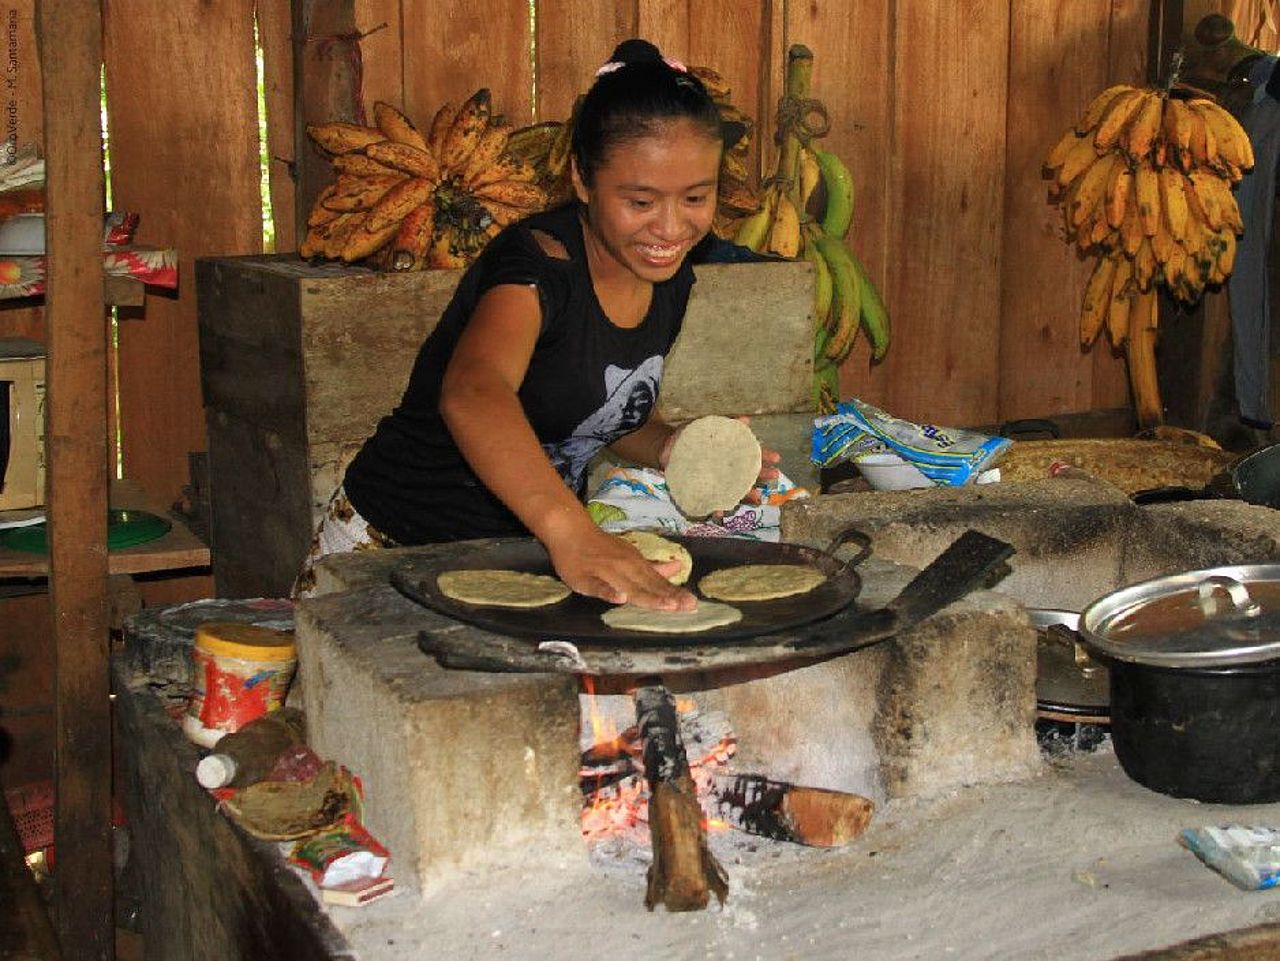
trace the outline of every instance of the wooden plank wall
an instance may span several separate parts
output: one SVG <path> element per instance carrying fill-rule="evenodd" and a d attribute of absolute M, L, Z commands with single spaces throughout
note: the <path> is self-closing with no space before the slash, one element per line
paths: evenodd
<path fill-rule="evenodd" d="M 869 399 L 904 417 L 948 423 L 973 423 L 1121 405 L 1128 399 L 1122 363 L 1104 348 L 1082 355 L 1075 343 L 1075 312 L 1086 269 L 1059 238 L 1037 166 L 1046 149 L 1095 92 L 1112 79 L 1143 76 L 1149 0 L 569 0 L 525 0 L 476 0 L 464 5 L 430 0 L 309 0 L 349 7 L 360 35 L 364 107 L 383 97 L 423 124 L 444 99 L 461 99 L 482 84 L 492 88 L 497 108 L 515 122 L 562 117 L 617 41 L 635 34 L 651 36 L 676 58 L 716 67 L 730 80 L 737 104 L 757 118 L 761 170 L 771 164 L 770 130 L 787 46 L 803 42 L 816 53 L 813 92 L 829 109 L 833 127 L 824 145 L 847 158 L 859 186 L 853 241 L 887 300 L 895 324 L 895 342 L 885 362 L 872 368 L 861 344 L 842 370 L 843 394 Z M 109 0 L 104 5 L 113 206 L 141 213 L 140 241 L 179 249 L 183 285 L 174 297 L 152 296 L 145 310 L 122 319 L 119 355 L 125 470 L 161 501 L 175 500 L 188 480 L 187 453 L 204 448 L 191 265 L 196 256 L 260 251 L 254 52 L 254 13 L 264 51 L 271 181 L 278 250 L 293 249 L 290 0 L 177 0 L 159 7 L 139 0 Z M 40 131 L 34 50 L 22 89 L 24 137 Z M 0 311 L 3 333 L 42 333 L 38 309 Z M 30 44 L 31 0 L 11 0 L 21 44 Z"/>
<path fill-rule="evenodd" d="M 1061 239 L 1039 175 L 1043 154 L 1094 93 L 1116 78 L 1143 78 L 1149 0 L 839 0 L 535 0 L 532 19 L 526 0 L 480 0 L 445 11 L 427 0 L 354 0 L 355 25 L 363 33 L 364 110 L 379 98 L 398 103 L 418 124 L 426 124 L 441 101 L 461 99 L 483 84 L 493 90 L 496 108 L 516 122 L 562 118 L 616 42 L 631 35 L 646 36 L 685 62 L 714 66 L 732 83 L 735 104 L 754 115 L 766 133 L 756 139 L 762 171 L 773 160 L 769 135 L 788 45 L 803 42 L 816 54 L 812 93 L 827 105 L 833 127 L 824 145 L 849 161 L 859 187 L 853 242 L 884 295 L 894 320 L 894 345 L 884 363 L 871 367 L 865 343 L 857 348 L 842 370 L 842 394 L 868 399 L 905 418 L 972 424 L 1127 404 L 1123 362 L 1104 348 L 1081 354 L 1075 333 L 1078 297 L 1088 271 Z"/>

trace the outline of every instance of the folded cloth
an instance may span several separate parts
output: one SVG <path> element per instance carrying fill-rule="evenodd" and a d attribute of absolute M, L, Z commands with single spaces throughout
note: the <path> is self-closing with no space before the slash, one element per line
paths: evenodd
<path fill-rule="evenodd" d="M 776 479 L 754 487 L 760 496 L 760 504 L 744 503 L 722 517 L 693 521 L 681 514 L 672 501 L 662 473 L 654 469 L 614 467 L 608 471 L 586 506 L 601 529 L 613 532 L 640 529 L 655 529 L 686 536 L 734 536 L 774 542 L 780 540 L 780 507 L 789 500 L 809 496 L 809 491 L 797 486 L 782 474 Z"/>

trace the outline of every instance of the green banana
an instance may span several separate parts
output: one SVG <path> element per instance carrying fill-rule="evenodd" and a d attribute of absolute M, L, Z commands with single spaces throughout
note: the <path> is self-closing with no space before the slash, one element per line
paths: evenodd
<path fill-rule="evenodd" d="M 860 306 L 860 316 L 861 324 L 867 335 L 872 347 L 872 361 L 879 361 L 884 357 L 889 347 L 891 336 L 890 318 L 884 303 L 862 264 L 852 252 L 848 252 L 851 261 L 858 272 L 862 294 Z"/>
<path fill-rule="evenodd" d="M 838 365 L 847 356 L 857 334 L 862 298 L 862 273 L 842 240 L 834 236 L 819 234 L 814 238 L 817 251 L 827 262 L 832 277 L 833 295 L 831 310 L 833 320 L 829 327 L 832 336 L 825 347 L 825 355 Z"/>
<path fill-rule="evenodd" d="M 815 410 L 819 413 L 825 414 L 834 412 L 839 398 L 839 371 L 837 365 L 824 361 L 822 365 L 815 368 L 813 387 L 813 401 Z"/>
<path fill-rule="evenodd" d="M 826 324 L 831 308 L 833 292 L 833 282 L 830 270 L 825 259 L 815 248 L 812 230 L 806 229 L 806 236 L 803 251 L 804 258 L 814 264 L 815 272 L 814 312 L 816 327 L 821 328 Z"/>
<path fill-rule="evenodd" d="M 826 196 L 826 206 L 820 223 L 824 232 L 837 238 L 844 238 L 851 226 L 854 206 L 854 186 L 852 176 L 848 168 L 836 154 L 815 148 L 814 154 L 820 168 Z"/>
<path fill-rule="evenodd" d="M 769 235 L 773 217 L 772 205 L 773 197 L 767 192 L 762 198 L 762 205 L 759 210 L 745 218 L 740 224 L 734 236 L 734 243 L 757 252 L 761 251 Z"/>

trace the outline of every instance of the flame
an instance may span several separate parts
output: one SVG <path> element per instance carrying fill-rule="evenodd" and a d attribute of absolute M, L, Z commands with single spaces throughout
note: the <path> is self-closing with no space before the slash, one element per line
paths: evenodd
<path fill-rule="evenodd" d="M 647 811 L 648 787 L 637 760 L 637 770 L 615 782 L 589 792 L 584 800 L 581 822 L 583 836 L 589 844 L 620 837 L 639 845 L 649 844 Z M 638 735 L 634 727 L 619 735 L 611 719 L 600 716 L 591 677 L 584 676 L 587 712 L 593 738 L 593 744 L 586 753 L 594 760 L 604 761 L 639 756 Z M 730 826 L 723 819 L 709 816 L 709 809 L 715 805 L 710 793 L 716 769 L 725 765 L 736 751 L 736 736 L 727 733 L 701 757 L 689 757 L 690 772 L 704 815 L 705 829 L 712 831 L 726 831 Z M 586 768 L 580 773 L 585 784 L 603 781 L 604 773 Z M 697 707 L 691 699 L 683 698 L 676 703 L 680 713 L 691 713 Z"/>

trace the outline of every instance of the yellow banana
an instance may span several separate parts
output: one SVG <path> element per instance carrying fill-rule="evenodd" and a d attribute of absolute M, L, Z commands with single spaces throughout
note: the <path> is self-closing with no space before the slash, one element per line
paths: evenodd
<path fill-rule="evenodd" d="M 757 252 L 762 250 L 769 234 L 769 230 L 772 220 L 772 209 L 773 197 L 766 193 L 765 202 L 759 210 L 745 218 L 740 222 L 733 241 L 739 245 Z"/>
<path fill-rule="evenodd" d="M 1184 179 L 1181 173 L 1172 167 L 1164 167 L 1158 173 L 1160 198 L 1166 223 L 1174 240 L 1181 241 L 1185 238 L 1188 212 L 1188 203 L 1184 193 Z"/>
<path fill-rule="evenodd" d="M 465 168 L 489 122 L 491 111 L 491 94 L 489 88 L 480 88 L 459 108 L 442 146 L 440 156 L 440 165 L 443 172 L 461 175 Z"/>
<path fill-rule="evenodd" d="M 348 239 L 363 222 L 367 216 L 367 211 L 355 211 L 345 212 L 338 218 L 326 226 L 327 230 L 320 252 L 328 259 L 339 259 Z"/>
<path fill-rule="evenodd" d="M 365 226 L 366 231 L 371 234 L 380 235 L 389 227 L 396 226 L 413 210 L 431 199 L 436 187 L 434 182 L 421 178 L 412 178 L 399 183 L 386 192 L 374 207 L 370 210 Z"/>
<path fill-rule="evenodd" d="M 330 154 L 339 155 L 363 149 L 369 145 L 387 139 L 379 129 L 343 122 L 335 122 L 319 124 L 307 124 L 306 130 L 311 139 L 324 150 Z"/>
<path fill-rule="evenodd" d="M 347 238 L 340 253 L 341 260 L 349 263 L 369 257 L 394 238 L 400 227 L 400 220 L 392 221 L 376 228 L 371 228 L 370 223 L 373 211 Z"/>
<path fill-rule="evenodd" d="M 380 163 L 362 152 L 352 152 L 333 157 L 332 163 L 333 169 L 339 176 L 346 175 L 357 177 L 378 176 L 408 176 L 400 171 Z M 376 144 L 371 146 L 380 146 Z"/>
<path fill-rule="evenodd" d="M 1160 207 L 1159 176 L 1150 163 L 1144 161 L 1135 168 L 1134 190 L 1137 198 L 1137 210 L 1144 234 L 1150 238 L 1156 233 L 1160 219 Z"/>
<path fill-rule="evenodd" d="M 1231 113 L 1218 104 L 1208 99 L 1197 98 L 1188 102 L 1190 108 L 1198 113 L 1208 127 L 1212 129 L 1220 156 L 1227 162 L 1244 169 L 1250 169 L 1254 164 L 1254 156 L 1252 146 L 1247 133 Z"/>
<path fill-rule="evenodd" d="M 801 213 L 806 212 L 815 190 L 822 178 L 822 172 L 816 157 L 809 148 L 801 148 L 799 162 L 799 177 L 797 207 Z"/>
<path fill-rule="evenodd" d="M 1176 165 L 1185 172 L 1191 168 L 1190 143 L 1194 126 L 1202 121 L 1193 115 L 1183 100 L 1171 96 L 1166 102 L 1163 120 L 1163 135 Z"/>
<path fill-rule="evenodd" d="M 1110 256 L 1100 257 L 1087 283 L 1082 303 L 1080 323 L 1080 340 L 1082 347 L 1088 347 L 1097 336 L 1105 321 L 1118 260 L 1124 259 L 1122 254 L 1113 252 Z"/>
<path fill-rule="evenodd" d="M 1097 159 L 1081 176 L 1078 185 L 1073 186 L 1068 210 L 1071 225 L 1078 228 L 1101 205 L 1112 173 L 1116 165 L 1124 162 L 1118 153 L 1109 153 Z"/>
<path fill-rule="evenodd" d="M 1158 271 L 1159 267 L 1152 244 L 1151 238 L 1143 237 L 1142 242 L 1138 248 L 1132 260 L 1132 279 L 1139 290 L 1145 291 L 1150 289 Z"/>
<path fill-rule="evenodd" d="M 328 209 L 343 212 L 370 210 L 388 190 L 405 179 L 401 176 L 379 176 L 357 177 L 344 175 L 337 178 L 333 192 L 323 200 L 323 205 Z"/>
<path fill-rule="evenodd" d="M 1117 262 L 1112 281 L 1112 290 L 1108 304 L 1106 321 L 1109 338 L 1113 346 L 1119 348 L 1128 337 L 1129 316 L 1134 290 L 1131 283 L 1132 269 L 1132 262 L 1125 258 Z"/>
<path fill-rule="evenodd" d="M 505 155 L 537 165 L 545 164 L 552 146 L 563 124 L 558 121 L 546 121 L 510 131 L 505 148 Z"/>
<path fill-rule="evenodd" d="M 1148 156 L 1152 151 L 1161 132 L 1165 97 L 1156 92 L 1148 92 L 1144 101 L 1124 131 L 1123 145 L 1128 156 L 1135 162 Z"/>
<path fill-rule="evenodd" d="M 793 258 L 798 255 L 800 246 L 800 224 L 798 212 L 795 205 L 786 193 L 779 192 L 776 206 L 766 245 L 768 251 L 783 257 Z"/>
<path fill-rule="evenodd" d="M 427 179 L 436 182 L 440 176 L 440 165 L 432 153 L 406 144 L 388 141 L 372 144 L 365 148 L 365 155 L 380 164 L 414 177 Z"/>
<path fill-rule="evenodd" d="M 1131 185 L 1126 201 L 1126 207 L 1120 227 L 1121 244 L 1127 256 L 1132 257 L 1145 236 L 1143 229 L 1142 222 L 1139 217 L 1136 186 Z"/>
<path fill-rule="evenodd" d="M 841 363 L 852 348 L 859 328 L 863 297 L 866 292 L 862 283 L 862 273 L 841 239 L 824 233 L 816 233 L 813 239 L 817 252 L 826 262 L 830 270 L 833 291 L 830 311 L 834 319 L 829 326 L 831 336 L 827 343 L 825 355 L 835 363 Z"/>
<path fill-rule="evenodd" d="M 1158 301 L 1156 291 L 1137 294 L 1129 316 L 1129 333 L 1126 351 L 1130 383 L 1138 423 L 1141 428 L 1151 428 L 1163 422 L 1163 413 L 1159 390 L 1155 352 Z"/>
<path fill-rule="evenodd" d="M 511 129 L 510 125 L 504 122 L 490 123 L 481 136 L 461 176 L 461 183 L 465 186 L 470 186 L 481 173 L 496 163 L 504 151 Z"/>
<path fill-rule="evenodd" d="M 1073 128 L 1067 130 L 1058 141 L 1050 150 L 1046 157 L 1043 166 L 1051 170 L 1055 170 L 1063 164 L 1069 152 L 1083 140 L 1087 140 L 1091 144 L 1091 138 L 1086 138 L 1080 135 Z"/>
<path fill-rule="evenodd" d="M 399 109 L 383 101 L 377 101 L 374 105 L 375 124 L 388 140 L 424 151 L 428 150 L 425 138 Z"/>
<path fill-rule="evenodd" d="M 1099 153 L 1110 150 L 1117 144 L 1124 129 L 1155 93 L 1144 89 L 1135 88 L 1120 94 L 1108 104 L 1094 132 L 1094 146 Z"/>
<path fill-rule="evenodd" d="M 482 185 L 473 189 L 473 196 L 482 201 L 492 201 L 527 210 L 533 210 L 541 207 L 545 198 L 541 189 L 535 184 L 511 180 L 505 180 L 495 183 Z"/>
<path fill-rule="evenodd" d="M 433 201 L 428 201 L 409 213 L 400 224 L 393 241 L 392 250 L 392 266 L 394 270 L 421 270 L 427 266 L 426 256 L 432 242 L 436 209 Z"/>
<path fill-rule="evenodd" d="M 1217 266 L 1224 278 L 1228 277 L 1232 274 L 1237 247 L 1236 235 L 1228 229 L 1220 233 L 1222 242 L 1222 250 L 1217 259 Z"/>
<path fill-rule="evenodd" d="M 1193 168 L 1216 169 L 1219 165 L 1217 139 L 1213 130 L 1204 119 L 1204 115 L 1192 108 L 1190 100 L 1187 105 L 1202 121 L 1193 126 L 1189 145 Z"/>
<path fill-rule="evenodd" d="M 1121 163 L 1115 165 L 1106 193 L 1106 219 L 1112 228 L 1119 228 L 1123 221 L 1128 205 L 1129 196 L 1132 191 L 1133 174 L 1126 164 Z"/>
<path fill-rule="evenodd" d="M 1082 137 L 1076 139 L 1057 167 L 1054 177 L 1055 186 L 1060 190 L 1067 190 L 1079 176 L 1089 169 L 1099 158 L 1090 138 Z"/>
<path fill-rule="evenodd" d="M 442 149 L 457 112 L 457 106 L 450 102 L 445 102 L 437 111 L 433 117 L 427 136 L 427 143 L 432 153 L 436 156 L 437 160 L 441 159 Z"/>
<path fill-rule="evenodd" d="M 1152 248 L 1157 262 L 1163 267 L 1174 256 L 1173 249 L 1179 245 L 1172 235 L 1169 228 L 1167 218 L 1162 216 L 1157 226 L 1157 231 L 1150 239 Z"/>
<path fill-rule="evenodd" d="M 1101 120 L 1109 106 L 1122 94 L 1137 90 L 1131 85 L 1122 83 L 1107 87 L 1093 99 L 1087 107 L 1075 128 L 1075 132 L 1083 137 L 1096 127 Z"/>

